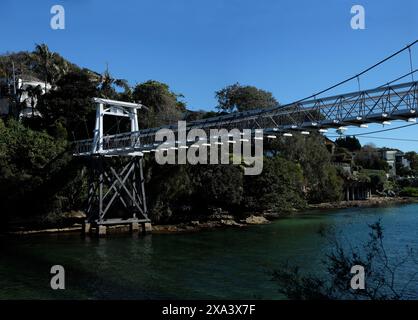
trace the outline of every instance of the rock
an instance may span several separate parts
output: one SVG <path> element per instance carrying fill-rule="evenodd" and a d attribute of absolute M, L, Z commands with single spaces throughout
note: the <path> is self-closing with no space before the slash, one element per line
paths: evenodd
<path fill-rule="evenodd" d="M 231 215 L 225 214 L 213 214 L 208 217 L 209 220 L 216 220 L 214 221 L 219 220 L 217 221 L 224 220 L 232 220 L 235 218 Z"/>
<path fill-rule="evenodd" d="M 75 219 L 82 219 L 86 218 L 86 214 L 84 212 L 80 211 L 68 211 L 70 212 L 66 212 L 62 215 L 66 218 Z"/>
<path fill-rule="evenodd" d="M 174 232 L 178 231 L 178 227 L 173 225 L 170 225 L 166 227 L 166 231 L 170 232 Z"/>
<path fill-rule="evenodd" d="M 154 225 L 153 227 L 153 231 L 158 232 L 175 232 L 179 231 L 179 228 L 177 226 L 171 225 Z"/>
<path fill-rule="evenodd" d="M 234 220 L 230 219 L 223 219 L 220 221 L 222 225 L 227 226 L 242 226 Z"/>
<path fill-rule="evenodd" d="M 198 221 L 191 221 L 190 224 L 194 226 L 199 226 L 200 222 Z"/>
<path fill-rule="evenodd" d="M 265 224 L 269 222 L 267 219 L 262 216 L 257 216 L 251 215 L 245 219 L 245 222 L 248 224 Z"/>
<path fill-rule="evenodd" d="M 202 227 L 203 226 L 205 228 L 212 228 L 221 226 L 220 222 L 216 221 L 210 221 L 203 223 Z"/>

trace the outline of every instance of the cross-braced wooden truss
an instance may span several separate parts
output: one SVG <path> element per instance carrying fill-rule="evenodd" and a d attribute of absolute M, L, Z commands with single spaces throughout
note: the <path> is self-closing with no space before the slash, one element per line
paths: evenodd
<path fill-rule="evenodd" d="M 90 158 L 90 175 L 89 190 L 87 208 L 87 221 L 96 225 L 140 223 L 150 222 L 147 214 L 146 199 L 145 195 L 142 157 L 134 156 L 115 159 L 99 156 Z"/>

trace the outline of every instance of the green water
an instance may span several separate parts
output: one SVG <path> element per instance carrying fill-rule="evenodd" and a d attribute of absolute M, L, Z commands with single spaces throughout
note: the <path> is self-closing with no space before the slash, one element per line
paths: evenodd
<path fill-rule="evenodd" d="M 271 280 L 271 271 L 281 263 L 287 261 L 299 265 L 307 272 L 321 272 L 321 260 L 325 251 L 329 249 L 325 240 L 318 235 L 319 227 L 334 226 L 345 240 L 355 243 L 367 237 L 367 223 L 372 223 L 380 218 L 385 229 L 385 243 L 390 257 L 396 259 L 407 245 L 418 249 L 418 204 L 412 204 L 384 208 L 351 209 L 323 212 L 312 212 L 278 220 L 270 224 L 238 229 L 219 229 L 187 234 L 156 234 L 143 237 L 119 236 L 103 239 L 82 239 L 78 234 L 70 235 L 37 236 L 14 238 L 0 238 L 0 299 L 167 299 L 254 299 L 278 299 L 282 298 L 277 292 L 277 286 Z M 53 291 L 50 287 L 50 267 L 57 264 L 64 266 L 66 273 L 66 289 Z M 408 272 L 417 266 L 407 266 L 399 274 L 400 281 L 406 281 Z M 418 296 L 418 282 L 414 282 L 408 294 Z"/>

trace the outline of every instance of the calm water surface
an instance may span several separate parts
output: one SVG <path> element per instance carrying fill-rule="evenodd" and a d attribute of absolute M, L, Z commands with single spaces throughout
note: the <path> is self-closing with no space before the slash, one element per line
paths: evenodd
<path fill-rule="evenodd" d="M 187 234 L 156 234 L 143 237 L 119 236 L 103 239 L 83 239 L 78 235 L 35 236 L 16 238 L 0 238 L 0 299 L 186 299 L 281 299 L 276 286 L 271 280 L 271 271 L 285 261 L 298 265 L 306 272 L 321 272 L 321 262 L 328 247 L 326 241 L 318 235 L 319 228 L 334 226 L 344 241 L 355 243 L 367 237 L 367 225 L 380 219 L 385 229 L 385 244 L 391 257 L 395 259 L 404 251 L 406 245 L 418 249 L 418 203 L 384 208 L 359 208 L 322 212 L 312 212 L 278 220 L 270 224 L 240 229 L 219 229 Z M 56 264 L 63 265 L 66 271 L 66 290 L 51 290 L 49 284 L 50 278 L 49 269 Z M 406 281 L 408 274 L 414 271 L 415 266 L 408 265 L 399 272 L 399 281 Z M 408 293 L 418 297 L 418 282 L 414 282 Z"/>

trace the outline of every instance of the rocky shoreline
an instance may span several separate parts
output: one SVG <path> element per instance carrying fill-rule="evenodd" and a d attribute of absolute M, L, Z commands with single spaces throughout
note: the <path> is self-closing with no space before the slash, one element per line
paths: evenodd
<path fill-rule="evenodd" d="M 232 215 L 221 215 L 215 219 L 211 219 L 207 221 L 201 222 L 196 220 L 189 223 L 185 223 L 166 225 L 153 225 L 153 233 L 164 233 L 183 232 L 187 232 L 198 231 L 208 229 L 224 227 L 244 227 L 252 225 L 267 224 L 271 222 L 262 215 L 252 215 L 242 220 L 236 221 Z"/>
<path fill-rule="evenodd" d="M 329 210 L 349 208 L 376 207 L 410 203 L 414 203 L 418 202 L 418 198 L 398 197 L 373 197 L 367 200 L 342 201 L 329 203 L 311 204 L 307 210 L 290 212 L 286 213 L 270 212 L 262 214 L 253 214 L 244 219 L 240 219 L 228 214 L 220 213 L 209 216 L 205 221 L 195 220 L 188 222 L 173 224 L 157 224 L 152 226 L 152 233 L 168 233 L 195 232 L 203 230 L 225 227 L 247 227 L 253 225 L 267 224 L 276 219 L 296 213 L 305 212 L 312 210 Z M 24 229 L 7 232 L 7 234 L 14 235 L 48 234 L 61 233 L 80 232 L 82 227 L 79 222 L 70 227 L 45 229 L 37 230 L 30 230 Z M 115 231 L 123 231 L 124 227 L 111 227 Z"/>
<path fill-rule="evenodd" d="M 343 201 L 327 203 L 313 204 L 309 205 L 309 209 L 341 209 L 357 207 L 361 208 L 362 207 L 375 207 L 393 205 L 401 204 L 414 203 L 418 202 L 418 198 L 402 197 L 371 197 L 370 199 L 364 200 L 359 200 Z"/>
<path fill-rule="evenodd" d="M 252 225 L 267 224 L 271 222 L 262 215 L 252 215 L 246 218 L 238 221 L 231 215 L 225 214 L 211 215 L 207 221 L 203 221 L 195 220 L 188 222 L 173 224 L 157 224 L 152 226 L 152 233 L 169 233 L 190 232 L 194 232 L 207 229 L 226 227 L 244 227 Z M 21 235 L 44 234 L 66 233 L 77 232 L 75 231 L 81 232 L 82 228 L 82 224 L 78 223 L 70 227 L 60 228 L 54 228 L 35 230 L 21 230 L 6 232 L 10 235 Z M 124 226 L 110 226 L 110 233 L 124 232 L 128 230 L 128 227 Z"/>

